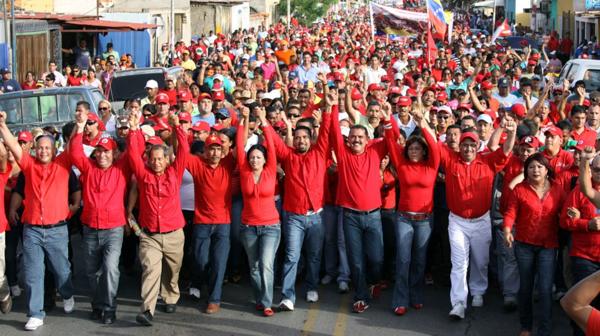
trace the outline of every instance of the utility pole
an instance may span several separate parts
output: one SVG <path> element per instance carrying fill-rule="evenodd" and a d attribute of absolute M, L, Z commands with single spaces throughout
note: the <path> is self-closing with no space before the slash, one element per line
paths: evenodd
<path fill-rule="evenodd" d="M 17 60 L 16 53 L 17 45 L 16 40 L 15 21 L 14 6 L 15 8 L 14 0 L 11 0 L 11 46 L 12 56 L 11 54 L 12 60 L 12 68 L 13 78 L 17 78 Z"/>
<path fill-rule="evenodd" d="M 174 56 L 173 49 L 174 51 L 175 38 L 174 33 L 175 35 L 175 22 L 174 17 L 175 19 L 174 10 L 174 0 L 171 0 L 170 3 L 170 39 L 169 37 L 170 46 L 169 48 L 171 52 L 170 51 L 171 59 L 171 63 L 173 62 Z"/>
<path fill-rule="evenodd" d="M 290 12 L 291 12 L 290 8 L 290 4 L 291 0 L 287 0 L 287 29 L 289 32 L 290 26 L 290 22 L 291 16 Z"/>

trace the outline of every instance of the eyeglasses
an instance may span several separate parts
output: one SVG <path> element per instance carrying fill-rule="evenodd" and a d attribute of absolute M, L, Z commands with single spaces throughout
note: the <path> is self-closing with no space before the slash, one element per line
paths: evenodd
<path fill-rule="evenodd" d="M 97 109 L 102 110 L 109 110 L 109 108 L 107 107 L 100 107 Z"/>
<path fill-rule="evenodd" d="M 438 120 L 439 119 L 443 119 L 446 120 L 450 118 L 448 115 L 437 115 Z"/>
<path fill-rule="evenodd" d="M 90 126 L 96 124 L 96 122 L 94 121 L 88 120 L 86 123 L 86 125 Z"/>
<path fill-rule="evenodd" d="M 288 115 L 288 118 L 298 118 L 301 116 L 298 114 L 292 114 Z"/>

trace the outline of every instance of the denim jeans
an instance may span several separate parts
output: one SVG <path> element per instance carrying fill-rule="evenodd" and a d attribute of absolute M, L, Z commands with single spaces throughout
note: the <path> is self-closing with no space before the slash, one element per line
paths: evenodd
<path fill-rule="evenodd" d="M 355 286 L 355 293 L 354 300 L 368 301 L 370 298 L 368 284 L 375 284 L 379 283 L 383 261 L 383 238 L 381 222 L 381 215 L 379 210 L 373 212 L 368 214 L 357 214 L 344 209 L 343 211 L 344 231 L 346 242 L 347 252 L 352 276 L 352 280 Z"/>
<path fill-rule="evenodd" d="M 193 241 L 194 257 L 200 276 L 201 282 L 207 281 L 209 294 L 208 303 L 220 303 L 221 299 L 223 281 L 225 274 L 230 247 L 230 224 L 226 224 L 195 224 L 193 230 Z"/>
<path fill-rule="evenodd" d="M 250 269 L 251 284 L 253 289 L 256 304 L 261 304 L 265 307 L 271 307 L 273 298 L 274 264 L 275 254 L 279 245 L 281 234 L 281 228 L 279 224 L 274 225 L 260 226 L 242 225 L 240 229 L 240 238 L 247 255 Z"/>
<path fill-rule="evenodd" d="M 539 312 L 540 320 L 536 335 L 551 335 L 552 331 L 552 309 L 553 299 L 552 294 L 553 278 L 555 265 L 556 249 L 552 248 L 546 248 L 516 241 L 514 246 L 515 248 L 515 254 L 519 268 L 520 280 L 520 284 L 518 297 L 519 301 L 519 317 L 521 326 L 521 330 L 532 331 L 533 323 L 533 295 L 534 281 L 537 273 L 537 287 L 539 295 L 539 306 L 536 310 Z"/>
<path fill-rule="evenodd" d="M 503 297 L 516 297 L 519 289 L 519 277 L 517 261 L 515 257 L 514 246 L 510 248 L 507 246 L 504 240 L 504 235 L 501 223 L 500 225 L 494 226 L 493 230 L 495 231 L 496 246 L 498 275 L 498 280 L 502 288 Z"/>
<path fill-rule="evenodd" d="M 44 291 L 44 274 L 45 270 L 44 259 L 47 258 L 50 267 L 54 275 L 57 288 L 60 294 L 65 299 L 70 299 L 73 295 L 73 288 L 71 280 L 71 269 L 68 257 L 68 229 L 67 225 L 47 229 L 36 226 L 25 224 L 23 231 L 23 267 L 24 273 L 25 291 L 28 307 L 28 316 L 42 319 L 46 316 L 43 309 Z"/>
<path fill-rule="evenodd" d="M 92 304 L 92 308 L 112 312 L 116 311 L 117 302 L 116 298 L 118 290 L 120 273 L 119 268 L 119 263 L 123 241 L 124 230 L 123 226 L 105 230 L 96 230 L 83 225 L 83 246 L 85 253 L 85 268 L 87 277 L 91 292 Z"/>
<path fill-rule="evenodd" d="M 600 263 L 592 261 L 587 259 L 576 257 L 571 257 L 571 267 L 573 278 L 573 283 L 575 284 L 590 275 L 600 270 Z M 571 323 L 573 330 L 573 335 L 580 336 L 586 335 L 573 321 Z M 600 298 L 596 297 L 591 303 L 591 306 L 597 309 L 600 309 Z"/>
<path fill-rule="evenodd" d="M 396 228 L 397 216 L 395 209 L 381 209 L 381 215 L 384 250 L 384 258 L 382 272 L 382 279 L 388 281 L 393 281 L 396 271 L 396 261 L 397 251 L 396 236 L 395 232 Z"/>
<path fill-rule="evenodd" d="M 396 226 L 396 247 L 397 251 L 396 260 L 396 268 L 395 283 L 392 304 L 392 308 L 399 307 L 408 307 L 408 304 L 423 304 L 424 298 L 424 276 L 428 245 L 432 230 L 432 218 L 418 221 L 409 219 L 398 214 Z"/>
<path fill-rule="evenodd" d="M 287 220 L 284 231 L 285 247 L 285 257 L 283 267 L 283 273 L 282 296 L 294 302 L 296 298 L 295 293 L 295 287 L 298 265 L 302 251 L 303 245 L 306 264 L 306 291 L 317 290 L 319 281 L 319 276 L 322 250 L 324 238 L 324 230 L 321 215 L 322 214 L 318 213 L 306 216 L 288 212 L 286 215 Z"/>
<path fill-rule="evenodd" d="M 240 232 L 242 224 L 241 221 L 241 215 L 243 208 L 243 200 L 240 194 L 232 197 L 231 217 L 230 232 L 230 250 L 228 262 L 228 268 L 227 272 L 229 276 L 239 274 L 242 267 L 241 263 L 243 263 L 243 253 L 242 244 L 240 240 Z"/>
<path fill-rule="evenodd" d="M 324 252 L 325 272 L 332 277 L 337 277 L 338 282 L 342 281 L 349 282 L 350 278 L 350 272 L 346 250 L 344 234 L 343 233 L 343 224 L 342 211 L 340 207 L 332 205 L 325 205 L 322 214 L 322 220 L 324 224 L 325 235 L 324 242 Z"/>

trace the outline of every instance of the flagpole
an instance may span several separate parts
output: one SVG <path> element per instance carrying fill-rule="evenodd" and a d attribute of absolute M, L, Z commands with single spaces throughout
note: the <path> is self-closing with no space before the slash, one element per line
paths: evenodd
<path fill-rule="evenodd" d="M 376 41 L 375 40 L 375 30 L 373 14 L 372 7 L 372 3 L 373 2 L 369 1 L 369 7 L 370 17 L 370 21 L 372 33 L 372 42 Z"/>
<path fill-rule="evenodd" d="M 493 15 L 492 24 L 492 28 L 490 32 L 492 35 L 495 29 L 496 13 L 496 1 L 498 0 L 494 0 L 493 7 Z"/>

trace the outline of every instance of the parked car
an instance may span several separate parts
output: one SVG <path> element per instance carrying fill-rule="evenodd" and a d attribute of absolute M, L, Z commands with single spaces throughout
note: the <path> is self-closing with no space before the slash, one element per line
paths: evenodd
<path fill-rule="evenodd" d="M 159 67 L 140 68 L 116 71 L 113 75 L 110 81 L 110 90 L 108 93 L 108 100 L 112 103 L 113 110 L 117 112 L 123 108 L 124 101 L 135 98 L 141 99 L 148 95 L 145 90 L 145 85 L 147 81 L 152 79 L 157 81 L 160 90 L 166 87 L 166 77 L 171 76 L 177 77 L 182 74 L 184 69 L 180 66 L 167 68 Z"/>
<path fill-rule="evenodd" d="M 600 60 L 584 59 L 574 59 L 567 62 L 563 67 L 557 81 L 557 85 L 562 86 L 565 79 L 569 80 L 571 88 L 573 87 L 575 82 L 582 80 L 586 83 L 586 91 L 588 92 L 600 90 Z"/>
<path fill-rule="evenodd" d="M 16 131 L 38 127 L 53 126 L 60 127 L 69 121 L 73 120 L 77 102 L 82 101 L 88 102 L 93 113 L 98 114 L 97 108 L 100 101 L 105 97 L 99 89 L 92 87 L 76 86 L 78 87 L 67 87 L 45 88 L 33 90 L 26 90 L 8 93 L 0 95 L 0 110 L 7 112 L 7 124 L 11 130 Z"/>

